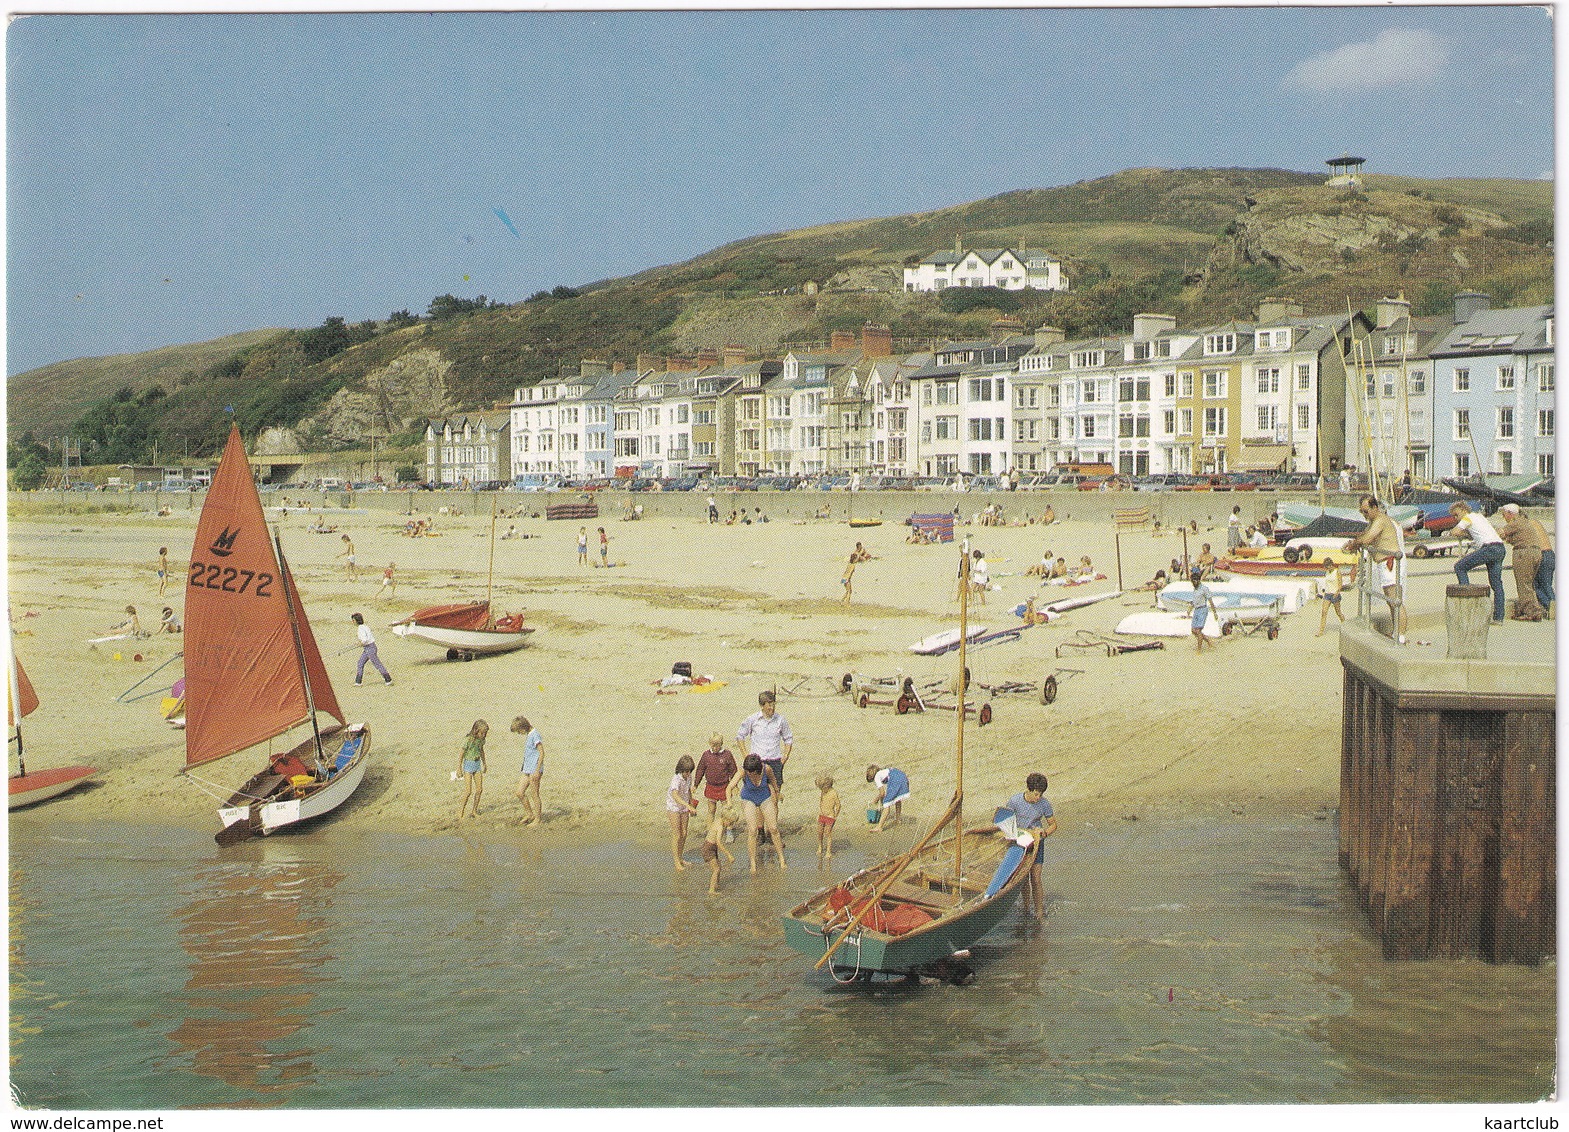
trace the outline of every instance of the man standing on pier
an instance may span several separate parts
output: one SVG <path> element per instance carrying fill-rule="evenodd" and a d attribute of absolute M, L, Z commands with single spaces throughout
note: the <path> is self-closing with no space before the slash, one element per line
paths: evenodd
<path fill-rule="evenodd" d="M 1399 645 L 1406 644 L 1407 615 L 1403 602 L 1405 567 L 1403 540 L 1399 529 L 1389 517 L 1376 497 L 1369 495 L 1359 501 L 1359 510 L 1368 523 L 1364 531 L 1344 544 L 1343 551 L 1350 553 L 1366 548 L 1371 552 L 1379 575 L 1379 583 L 1390 608 L 1393 635 Z"/>

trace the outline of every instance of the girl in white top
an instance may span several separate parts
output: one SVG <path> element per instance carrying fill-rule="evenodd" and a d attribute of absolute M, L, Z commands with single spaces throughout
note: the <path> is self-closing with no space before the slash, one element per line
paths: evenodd
<path fill-rule="evenodd" d="M 665 808 L 671 832 L 671 846 L 675 870 L 683 872 L 686 868 L 683 856 L 689 818 L 698 808 L 692 797 L 692 777 L 695 770 L 695 761 L 689 756 L 683 755 L 678 761 L 665 798 Z"/>

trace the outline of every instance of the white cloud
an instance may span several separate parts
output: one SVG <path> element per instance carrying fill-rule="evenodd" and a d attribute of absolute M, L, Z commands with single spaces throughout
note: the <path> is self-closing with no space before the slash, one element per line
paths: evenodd
<path fill-rule="evenodd" d="M 1349 44 L 1304 60 L 1287 74 L 1282 84 L 1285 89 L 1306 91 L 1317 94 L 1428 85 L 1449 64 L 1449 41 L 1426 31 L 1391 27 L 1372 40 Z"/>

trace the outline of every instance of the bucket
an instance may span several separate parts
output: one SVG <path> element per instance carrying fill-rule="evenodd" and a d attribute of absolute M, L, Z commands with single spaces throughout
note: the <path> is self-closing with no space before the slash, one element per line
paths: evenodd
<path fill-rule="evenodd" d="M 874 807 L 867 810 L 866 813 L 867 820 L 869 824 L 876 824 L 881 815 L 880 809 Z"/>

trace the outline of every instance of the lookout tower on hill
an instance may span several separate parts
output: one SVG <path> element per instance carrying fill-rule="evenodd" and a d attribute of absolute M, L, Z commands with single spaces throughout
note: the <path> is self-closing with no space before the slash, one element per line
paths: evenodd
<path fill-rule="evenodd" d="M 1327 161 L 1331 174 L 1326 184 L 1331 187 L 1342 187 L 1360 190 L 1362 178 L 1362 168 L 1365 162 L 1364 158 L 1343 154 Z"/>

